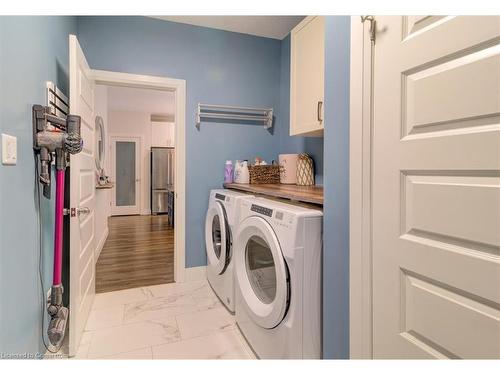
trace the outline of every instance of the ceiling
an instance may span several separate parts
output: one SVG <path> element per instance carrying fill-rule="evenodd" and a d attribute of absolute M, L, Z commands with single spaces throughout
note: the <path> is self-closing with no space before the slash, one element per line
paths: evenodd
<path fill-rule="evenodd" d="M 241 33 L 281 40 L 286 37 L 291 30 L 305 17 L 303 16 L 157 16 L 153 18 L 182 23 Z"/>
<path fill-rule="evenodd" d="M 166 116 L 173 116 L 175 113 L 175 96 L 174 92 L 156 90 L 113 86 L 108 86 L 108 109 L 112 111 L 123 111 L 146 112 L 150 114 L 158 114 Z"/>

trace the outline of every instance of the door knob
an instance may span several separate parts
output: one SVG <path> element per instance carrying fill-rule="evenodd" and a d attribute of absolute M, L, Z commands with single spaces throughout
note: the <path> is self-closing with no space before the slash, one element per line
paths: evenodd
<path fill-rule="evenodd" d="M 90 214 L 91 211 L 90 208 L 86 207 L 78 207 L 77 210 L 77 215 L 80 216 L 82 214 L 86 214 L 84 215 Z"/>

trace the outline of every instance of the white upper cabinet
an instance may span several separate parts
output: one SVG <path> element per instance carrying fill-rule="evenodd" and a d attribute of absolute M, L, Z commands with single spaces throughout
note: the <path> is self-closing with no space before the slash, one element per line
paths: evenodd
<path fill-rule="evenodd" d="M 151 147 L 174 147 L 175 143 L 175 124 L 168 122 L 156 122 L 154 121 L 150 123 L 152 127 L 151 138 Z"/>
<path fill-rule="evenodd" d="M 319 137 L 323 136 L 324 122 L 324 33 L 324 17 L 318 16 L 308 16 L 291 31 L 291 54 L 290 117 L 290 135 L 313 136 Z"/>

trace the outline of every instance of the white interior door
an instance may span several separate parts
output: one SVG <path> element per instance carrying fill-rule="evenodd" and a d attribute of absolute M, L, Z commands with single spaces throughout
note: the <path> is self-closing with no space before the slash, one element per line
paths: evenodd
<path fill-rule="evenodd" d="M 112 215 L 136 215 L 140 214 L 141 208 L 141 178 L 140 180 L 141 173 L 140 169 L 141 142 L 139 138 L 131 137 L 123 137 L 111 136 L 111 143 L 112 165 L 112 179 L 114 183 L 111 206 Z"/>
<path fill-rule="evenodd" d="M 373 352 L 374 358 L 500 358 L 500 43 L 500 17 L 389 17 L 378 17 L 374 60 L 373 145 Z"/>
<path fill-rule="evenodd" d="M 95 85 L 89 74 L 89 66 L 75 35 L 70 35 L 69 44 L 70 113 L 81 116 L 81 133 L 83 140 L 83 150 L 78 154 L 70 156 L 70 208 L 76 208 L 76 215 L 71 214 L 70 223 L 70 304 L 69 333 L 69 353 L 72 357 L 76 352 L 88 317 L 95 293 L 94 246 L 95 179 L 94 138 L 94 89 Z"/>

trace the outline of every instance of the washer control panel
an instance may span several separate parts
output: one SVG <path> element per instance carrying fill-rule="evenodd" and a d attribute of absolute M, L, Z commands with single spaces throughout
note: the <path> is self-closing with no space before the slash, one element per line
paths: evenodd
<path fill-rule="evenodd" d="M 273 210 L 269 208 L 261 206 L 254 204 L 252 204 L 250 209 L 251 211 L 259 213 L 266 216 L 271 217 L 273 216 Z"/>
<path fill-rule="evenodd" d="M 226 197 L 225 195 L 218 193 L 215 194 L 215 199 L 219 199 L 220 200 L 225 201 Z"/>

